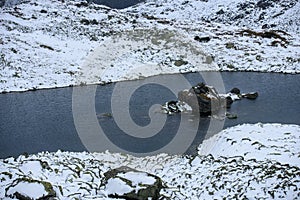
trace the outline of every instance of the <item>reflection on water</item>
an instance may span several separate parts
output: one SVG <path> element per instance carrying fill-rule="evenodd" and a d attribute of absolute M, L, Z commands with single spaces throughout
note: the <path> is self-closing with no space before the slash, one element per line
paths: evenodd
<path fill-rule="evenodd" d="M 24 152 L 33 153 L 41 151 L 55 151 L 59 149 L 71 151 L 81 151 L 86 150 L 85 146 L 82 144 L 75 127 L 72 112 L 72 87 L 58 89 L 40 90 L 32 92 L 0 94 L 0 157 L 15 156 L 19 155 Z M 222 72 L 223 80 L 227 91 L 234 87 L 240 88 L 242 92 L 258 91 L 259 97 L 254 101 L 244 99 L 233 103 L 230 112 L 238 114 L 238 119 L 226 120 L 224 128 L 235 125 L 245 123 L 255 123 L 259 122 L 268 123 L 285 123 L 300 124 L 300 107 L 299 103 L 300 95 L 300 75 L 289 75 L 268 73 Z M 102 127 L 110 141 L 116 145 L 130 151 L 138 153 L 152 151 L 158 149 L 167 144 L 176 137 L 179 124 L 183 121 L 190 125 L 184 127 L 188 137 L 197 127 L 197 134 L 187 153 L 191 154 L 195 153 L 197 147 L 207 134 L 210 122 L 210 118 L 201 118 L 201 120 L 194 116 L 188 114 L 182 115 L 172 115 L 167 117 L 165 126 L 162 128 L 158 135 L 145 139 L 134 138 L 124 134 L 116 124 L 114 117 L 115 113 L 111 114 L 111 97 L 115 84 L 109 84 L 105 86 L 97 86 L 95 101 L 96 103 L 95 108 L 99 124 Z M 168 89 L 155 84 L 141 86 L 130 98 L 130 115 L 135 124 L 142 126 L 146 126 L 152 123 L 148 114 L 150 109 L 153 104 L 162 104 L 167 101 L 176 99 L 175 95 L 171 93 Z M 190 73 L 185 75 L 192 85 L 202 81 L 201 75 L 194 73 Z M 176 79 L 177 75 L 165 75 L 172 79 Z M 145 80 L 140 80 L 136 83 L 142 82 Z"/>

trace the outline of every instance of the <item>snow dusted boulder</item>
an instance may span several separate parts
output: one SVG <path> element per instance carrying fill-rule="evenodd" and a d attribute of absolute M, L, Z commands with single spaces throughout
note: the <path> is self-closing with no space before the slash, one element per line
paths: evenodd
<path fill-rule="evenodd" d="M 160 198 L 160 191 L 162 188 L 162 183 L 161 179 L 157 176 L 144 172 L 138 171 L 134 169 L 124 166 L 119 168 L 115 169 L 109 171 L 104 174 L 105 178 L 104 181 L 105 189 L 108 197 L 113 198 L 121 198 L 135 200 L 146 200 L 150 199 L 154 200 Z"/>
<path fill-rule="evenodd" d="M 226 98 L 219 95 L 215 88 L 211 86 L 206 85 L 203 83 L 198 83 L 197 85 L 192 87 L 191 89 L 187 90 L 180 91 L 178 94 L 178 99 L 181 101 L 185 102 L 190 106 L 192 107 L 193 112 L 197 112 L 199 111 L 201 115 L 205 115 L 205 116 L 209 115 L 213 113 L 217 113 L 222 108 L 226 107 Z"/>
<path fill-rule="evenodd" d="M 162 108 L 163 112 L 169 114 L 183 112 L 187 112 L 192 111 L 192 108 L 184 102 L 178 101 L 172 101 L 174 100 L 167 102 L 163 105 L 162 104 Z"/>
<path fill-rule="evenodd" d="M 22 200 L 37 199 L 51 199 L 55 197 L 56 197 L 56 193 L 53 189 L 51 183 L 43 181 L 36 180 L 29 178 L 27 178 L 23 177 L 25 178 L 19 178 L 14 181 L 6 190 L 6 197 L 14 198 Z"/>

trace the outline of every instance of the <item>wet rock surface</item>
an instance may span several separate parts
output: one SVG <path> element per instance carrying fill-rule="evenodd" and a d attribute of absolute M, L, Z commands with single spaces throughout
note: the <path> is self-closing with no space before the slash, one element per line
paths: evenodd
<path fill-rule="evenodd" d="M 252 99 L 253 100 L 257 98 L 258 97 L 258 93 L 256 92 L 251 93 L 243 94 L 242 96 L 248 99 Z"/>

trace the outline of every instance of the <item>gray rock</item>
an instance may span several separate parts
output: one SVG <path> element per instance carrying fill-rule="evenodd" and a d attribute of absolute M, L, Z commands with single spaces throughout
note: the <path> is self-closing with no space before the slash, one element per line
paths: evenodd
<path fill-rule="evenodd" d="M 194 39 L 195 40 L 199 42 L 208 42 L 212 39 L 208 36 L 203 37 L 195 36 Z"/>
<path fill-rule="evenodd" d="M 194 86 L 189 90 L 184 90 L 179 92 L 178 94 L 178 98 L 179 100 L 187 103 L 192 109 L 194 113 L 200 112 L 201 115 L 207 116 L 218 112 L 221 108 L 225 108 L 226 107 L 226 103 L 227 101 L 225 97 L 221 97 L 218 93 L 214 87 L 205 85 L 204 83 L 200 83 L 195 86 Z"/>
<path fill-rule="evenodd" d="M 227 118 L 230 119 L 237 119 L 238 115 L 237 117 L 237 114 L 235 114 L 227 112 L 226 115 Z"/>
<path fill-rule="evenodd" d="M 243 94 L 243 98 L 244 96 L 245 98 L 253 100 L 257 98 L 258 97 L 258 93 L 256 92 L 251 93 Z"/>
<path fill-rule="evenodd" d="M 236 95 L 240 94 L 240 89 L 236 88 L 233 88 L 230 92 L 234 94 L 238 94 Z"/>
<path fill-rule="evenodd" d="M 189 63 L 187 61 L 181 60 L 176 60 L 174 63 L 174 65 L 178 67 L 183 65 L 187 65 Z"/>

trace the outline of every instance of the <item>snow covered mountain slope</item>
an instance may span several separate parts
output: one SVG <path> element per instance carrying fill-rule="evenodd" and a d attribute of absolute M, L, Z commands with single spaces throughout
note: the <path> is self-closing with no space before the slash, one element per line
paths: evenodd
<path fill-rule="evenodd" d="M 14 192 L 25 193 L 32 198 L 40 197 L 51 189 L 53 195 L 60 199 L 108 199 L 106 186 L 102 184 L 104 173 L 111 169 L 125 166 L 157 175 L 161 178 L 165 187 L 160 193 L 168 199 L 283 199 L 298 199 L 300 195 L 299 190 L 300 168 L 299 157 L 300 127 L 295 125 L 265 124 L 246 124 L 224 130 L 200 147 L 199 153 L 204 154 L 193 157 L 173 156 L 162 154 L 150 157 L 134 157 L 129 155 L 106 153 L 91 153 L 83 152 L 79 153 L 63 152 L 50 153 L 46 152 L 28 156 L 21 156 L 17 158 L 8 158 L 0 161 L 0 198 L 14 198 Z M 216 147 L 207 151 L 208 147 L 212 144 L 210 140 L 215 140 Z M 34 188 L 35 194 L 30 193 L 29 188 Z M 47 185 L 48 191 L 42 187 Z M 269 139 L 270 134 L 275 136 Z M 226 151 L 222 151 L 225 147 Z"/>
<path fill-rule="evenodd" d="M 176 1 L 166 0 L 148 0 L 146 3 L 137 5 L 127 9 L 130 13 L 130 11 L 138 13 L 152 15 L 159 18 L 165 18 L 176 21 L 188 21 L 196 23 L 200 21 L 213 22 L 228 25 L 232 25 L 252 29 L 266 29 L 271 28 L 288 32 L 298 33 L 300 29 L 299 25 L 299 6 L 299 2 L 296 0 L 246 0 L 190 0 L 180 0 Z"/>
<path fill-rule="evenodd" d="M 45 88 L 67 86 L 75 84 L 75 77 L 79 74 L 82 60 L 100 43 L 102 38 L 106 35 L 110 35 L 112 31 L 120 30 L 132 26 L 128 21 L 133 20 L 122 14 L 106 7 L 94 5 L 88 5 L 83 3 L 70 1 L 65 3 L 49 0 L 51 1 L 31 1 L 28 3 L 23 3 L 13 7 L 5 7 L 0 11 L 1 21 L 0 31 L 1 33 L 1 69 L 0 73 L 1 81 L 1 91 L 15 91 L 41 88 Z"/>
<path fill-rule="evenodd" d="M 238 70 L 272 72 L 300 73 L 299 11 L 299 1 L 257 1 L 253 0 L 244 2 L 239 0 L 215 1 L 210 0 L 206 1 L 150 1 L 122 10 L 117 10 L 81 1 L 66 1 L 50 0 L 42 1 L 32 0 L 10 7 L 2 7 L 0 11 L 0 69 L 0 92 L 17 91 L 23 91 L 33 89 L 59 87 L 74 85 L 118 81 L 165 73 L 175 73 L 204 70 L 227 70 L 234 71 Z M 117 39 L 119 34 L 137 29 L 156 30 L 167 30 L 173 33 L 179 41 L 186 41 L 207 55 L 209 61 L 217 65 L 211 66 L 189 66 L 193 60 L 184 60 L 180 69 L 173 62 L 182 59 L 181 55 L 175 55 L 167 56 L 168 50 L 162 52 L 159 45 L 150 45 L 148 49 L 133 49 L 129 52 L 123 53 L 119 51 L 119 59 L 113 61 L 111 66 L 102 65 L 97 67 L 103 74 L 84 73 L 86 62 L 90 55 L 97 53 L 97 47 L 104 48 L 99 63 L 105 63 L 105 53 L 114 53 L 109 47 Z M 142 63 L 145 70 L 139 70 L 139 74 L 131 76 L 123 72 L 131 72 Z M 122 46 L 122 41 L 118 40 L 116 44 Z M 173 47 L 179 51 L 180 47 Z"/>
<path fill-rule="evenodd" d="M 204 49 L 213 56 L 215 60 L 222 70 L 237 70 L 275 72 L 299 73 L 299 34 L 300 2 L 296 1 L 289 1 L 281 0 L 277 1 L 261 0 L 251 0 L 247 1 L 237 0 L 204 0 L 192 1 L 180 0 L 175 2 L 170 0 L 159 0 L 157 1 L 151 1 L 132 8 L 126 9 L 130 12 L 138 13 L 142 16 L 146 16 L 148 19 L 167 20 L 175 27 L 184 29 L 192 35 L 201 37 L 198 41 L 202 42 Z"/>

